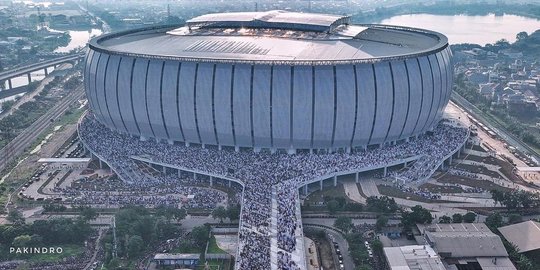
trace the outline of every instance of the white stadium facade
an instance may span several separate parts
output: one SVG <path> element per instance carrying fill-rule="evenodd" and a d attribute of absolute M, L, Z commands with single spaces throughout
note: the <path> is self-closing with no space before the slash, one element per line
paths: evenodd
<path fill-rule="evenodd" d="M 298 149 L 353 149 L 403 140 L 429 131 L 437 124 L 450 97 L 453 73 L 450 50 L 445 36 L 431 31 L 393 26 L 351 24 L 348 17 L 329 15 L 296 13 L 281 11 L 225 13 L 204 15 L 187 21 L 185 26 L 154 27 L 109 34 L 94 39 L 90 42 L 85 71 L 86 90 L 91 109 L 99 121 L 111 129 L 146 139 L 194 144 L 277 150 L 282 149 L 293 152 Z"/>

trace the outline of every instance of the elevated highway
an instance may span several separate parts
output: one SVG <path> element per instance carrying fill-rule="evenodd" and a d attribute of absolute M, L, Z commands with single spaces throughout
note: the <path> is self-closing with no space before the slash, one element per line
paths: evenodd
<path fill-rule="evenodd" d="M 0 73 L 0 82 L 8 81 L 8 88 L 5 90 L 9 90 L 13 89 L 11 79 L 21 76 L 26 74 L 28 77 L 28 81 L 31 82 L 30 73 L 36 71 L 41 70 L 45 70 L 45 75 L 48 75 L 47 67 L 56 66 L 65 63 L 75 63 L 79 61 L 85 57 L 85 53 L 78 53 L 76 54 L 72 54 L 40 62 L 33 64 L 12 69 Z"/>

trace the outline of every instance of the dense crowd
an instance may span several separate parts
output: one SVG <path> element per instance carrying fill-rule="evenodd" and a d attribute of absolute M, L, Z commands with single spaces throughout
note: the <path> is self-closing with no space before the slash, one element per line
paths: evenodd
<path fill-rule="evenodd" d="M 440 159 L 459 148 L 466 141 L 467 133 L 465 129 L 442 124 L 437 127 L 431 135 L 424 135 L 406 143 L 350 153 L 340 152 L 316 154 L 308 153 L 293 154 L 246 151 L 235 151 L 226 149 L 191 147 L 146 141 L 111 131 L 99 123 L 91 116 L 87 116 L 81 123 L 79 128 L 81 139 L 90 149 L 113 168 L 120 178 L 131 183 L 137 183 L 139 178 L 133 158 L 140 157 L 156 162 L 166 164 L 189 171 L 197 171 L 222 177 L 236 179 L 244 184 L 239 234 L 240 241 L 237 262 L 239 269 L 269 269 L 270 261 L 270 238 L 277 238 L 279 247 L 284 255 L 278 257 L 278 265 L 292 265 L 290 261 L 284 261 L 299 245 L 296 241 L 296 236 L 299 219 L 296 215 L 297 188 L 314 180 L 332 176 L 343 171 L 353 171 L 368 168 L 379 168 L 392 164 L 398 164 L 405 158 L 423 156 L 429 159 Z M 272 188 L 278 184 L 285 185 L 279 189 L 277 230 L 271 230 L 272 196 Z M 409 180 L 415 180 L 414 174 L 421 177 L 431 171 L 428 165 L 439 164 L 440 160 L 420 166 L 411 166 L 408 171 L 402 172 Z M 274 231 L 279 235 L 272 235 Z"/>
<path fill-rule="evenodd" d="M 113 178 L 102 178 L 98 179 L 88 178 L 84 178 L 67 187 L 56 187 L 52 190 L 57 193 L 62 193 L 69 198 L 65 201 L 75 205 L 90 205 L 101 208 L 116 208 L 128 205 L 140 205 L 153 208 L 162 205 L 174 207 L 194 208 L 203 209 L 214 209 L 218 204 L 226 202 L 226 193 L 208 188 L 179 185 L 182 183 L 187 183 L 189 180 L 185 178 L 179 178 L 175 175 L 165 175 L 159 174 L 153 175 L 141 174 L 140 181 L 130 183 L 117 180 Z"/>

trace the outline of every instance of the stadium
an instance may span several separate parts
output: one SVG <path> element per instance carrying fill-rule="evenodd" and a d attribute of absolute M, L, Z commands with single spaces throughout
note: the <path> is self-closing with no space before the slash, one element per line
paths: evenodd
<path fill-rule="evenodd" d="M 381 177 L 417 183 L 427 179 L 462 149 L 469 136 L 469 130 L 442 117 L 451 93 L 453 73 L 451 55 L 446 36 L 430 31 L 396 26 L 351 24 L 349 17 L 277 11 L 209 14 L 188 20 L 184 26 L 159 26 L 108 34 L 91 40 L 85 66 L 85 88 L 91 111 L 78 122 L 79 139 L 89 152 L 110 167 L 120 179 L 137 186 L 170 182 L 231 186 L 232 181 L 241 186 L 240 212 L 235 270 L 307 269 L 300 209 L 300 194 L 322 189 L 330 180 L 336 187 L 338 175 L 354 175 L 358 184 L 360 172 L 375 172 Z"/>
<path fill-rule="evenodd" d="M 447 38 L 441 34 L 425 30 L 383 25 L 354 25 L 344 16 L 299 13 L 280 11 L 223 13 L 205 15 L 188 20 L 185 26 L 154 27 L 109 34 L 93 39 L 89 44 L 85 73 L 87 94 L 91 109 L 99 121 L 110 129 L 145 139 L 192 144 L 225 146 L 243 148 L 295 151 L 299 149 L 353 149 L 405 140 L 431 130 L 439 121 L 450 96 L 453 72 Z"/>

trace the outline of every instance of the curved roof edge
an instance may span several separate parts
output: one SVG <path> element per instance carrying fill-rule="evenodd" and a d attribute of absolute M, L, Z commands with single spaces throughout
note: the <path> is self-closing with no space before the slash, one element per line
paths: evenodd
<path fill-rule="evenodd" d="M 403 31 L 410 31 L 434 37 L 439 41 L 436 45 L 431 48 L 408 54 L 384 57 L 377 57 L 366 59 L 327 60 L 257 60 L 235 59 L 204 57 L 186 57 L 136 53 L 132 53 L 110 49 L 99 44 L 102 41 L 115 38 L 126 35 L 146 31 L 153 31 L 157 33 L 161 32 L 165 33 L 176 28 L 184 26 L 185 25 L 174 24 L 176 25 L 158 25 L 116 32 L 102 35 L 91 39 L 88 43 L 89 48 L 95 51 L 108 54 L 133 57 L 188 62 L 215 63 L 270 65 L 339 65 L 356 64 L 375 63 L 385 61 L 393 61 L 402 60 L 430 55 L 446 49 L 449 46 L 447 37 L 440 33 L 434 31 L 417 28 L 399 26 L 376 24 L 352 24 L 370 28 Z"/>

